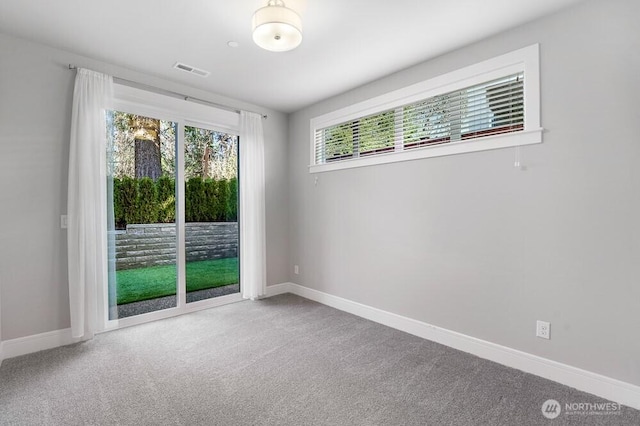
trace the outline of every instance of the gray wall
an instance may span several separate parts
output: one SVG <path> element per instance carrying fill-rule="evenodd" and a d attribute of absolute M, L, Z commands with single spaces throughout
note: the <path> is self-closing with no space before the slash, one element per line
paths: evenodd
<path fill-rule="evenodd" d="M 69 327 L 69 316 L 66 245 L 66 231 L 60 229 L 59 218 L 66 211 L 69 131 L 74 73 L 66 68 L 69 63 L 217 102 L 268 113 L 270 117 L 264 121 L 266 174 L 267 274 L 268 285 L 288 281 L 288 260 L 287 115 L 179 85 L 110 65 L 0 34 L 0 144 L 2 151 L 0 158 L 0 193 L 2 197 L 0 212 L 0 288 L 1 338 L 6 340 Z"/>
<path fill-rule="evenodd" d="M 640 385 L 640 116 L 636 102 L 640 91 L 639 1 L 591 1 L 421 64 L 292 114 L 290 118 L 290 207 L 292 264 L 300 264 L 300 276 L 290 272 L 291 282 L 533 354 Z M 513 148 L 309 175 L 309 118 L 535 43 L 541 44 L 542 124 L 546 130 L 543 144 L 521 148 L 526 171 L 515 170 Z M 551 341 L 534 337 L 536 319 L 551 321 Z"/>

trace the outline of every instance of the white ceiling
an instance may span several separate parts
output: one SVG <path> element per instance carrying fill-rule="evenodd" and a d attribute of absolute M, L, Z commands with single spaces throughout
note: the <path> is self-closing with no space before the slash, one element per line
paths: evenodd
<path fill-rule="evenodd" d="M 264 0 L 1 0 L 0 5 L 0 32 L 24 38 L 145 73 L 285 112 L 290 112 L 454 49 L 582 1 L 576 0 L 285 0 L 286 5 L 301 14 L 303 24 L 303 41 L 300 47 L 290 52 L 272 53 L 258 48 L 251 40 L 251 18 L 254 11 L 266 4 Z M 210 71 L 210 76 L 203 78 L 171 68 L 178 61 Z M 227 46 L 228 41 L 239 42 L 237 49 Z"/>

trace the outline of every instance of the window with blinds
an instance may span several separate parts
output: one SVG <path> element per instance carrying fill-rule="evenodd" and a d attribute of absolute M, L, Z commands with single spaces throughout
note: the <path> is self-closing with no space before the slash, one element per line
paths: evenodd
<path fill-rule="evenodd" d="M 369 100 L 311 120 L 312 153 L 311 172 L 375 164 L 528 144 L 541 142 L 542 130 L 539 126 L 539 83 L 538 46 L 534 45 L 434 79 Z"/>
<path fill-rule="evenodd" d="M 480 138 L 505 133 L 522 131 L 524 127 L 524 73 L 520 72 L 505 77 L 440 95 L 407 105 L 347 122 L 316 130 L 315 135 L 316 164 L 318 164 L 429 146 L 457 141 Z"/>

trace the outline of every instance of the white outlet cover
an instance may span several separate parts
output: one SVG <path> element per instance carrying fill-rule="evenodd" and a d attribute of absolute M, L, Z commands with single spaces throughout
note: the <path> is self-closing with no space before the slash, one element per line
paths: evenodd
<path fill-rule="evenodd" d="M 542 338 L 546 339 L 550 339 L 550 323 L 548 322 L 538 320 L 536 323 L 536 336 Z"/>

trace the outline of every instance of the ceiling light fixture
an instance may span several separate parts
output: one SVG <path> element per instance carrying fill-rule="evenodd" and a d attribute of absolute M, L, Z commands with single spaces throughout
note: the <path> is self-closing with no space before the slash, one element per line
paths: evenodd
<path fill-rule="evenodd" d="M 302 31 L 301 18 L 296 12 L 291 9 L 287 8 L 282 0 L 269 0 L 266 6 L 257 10 L 254 14 L 252 19 L 253 39 L 256 44 L 262 48 L 270 51 L 281 52 L 291 50 L 297 47 L 302 42 Z"/>

